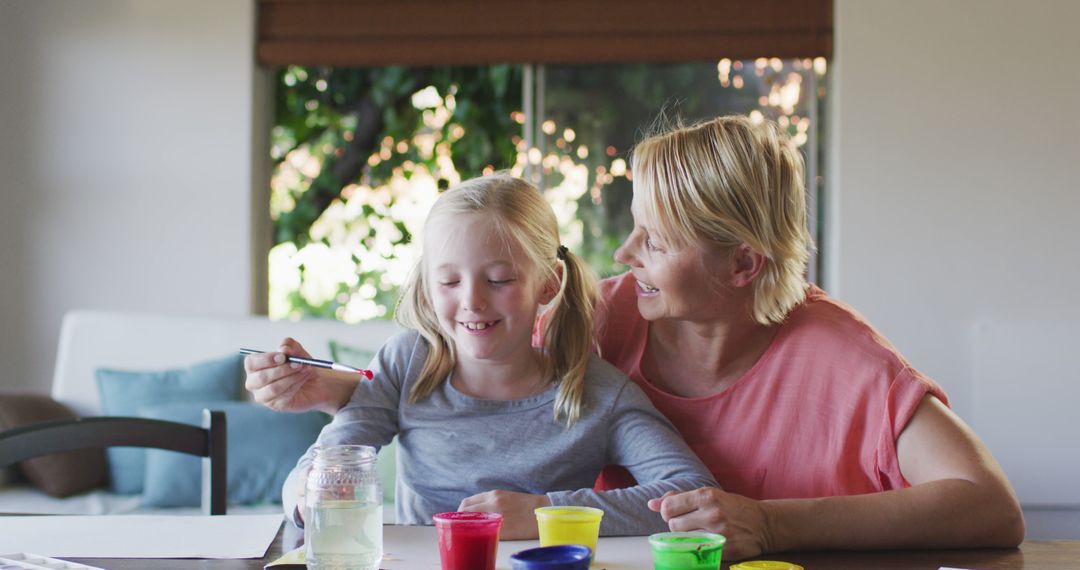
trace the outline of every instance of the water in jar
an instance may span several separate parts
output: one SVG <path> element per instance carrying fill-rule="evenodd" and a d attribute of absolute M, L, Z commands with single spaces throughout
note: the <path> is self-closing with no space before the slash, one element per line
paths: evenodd
<path fill-rule="evenodd" d="M 378 570 L 382 555 L 382 534 L 383 516 L 381 503 L 374 503 L 351 500 L 325 500 L 309 508 L 305 520 L 305 555 L 308 568 L 323 570 Z"/>

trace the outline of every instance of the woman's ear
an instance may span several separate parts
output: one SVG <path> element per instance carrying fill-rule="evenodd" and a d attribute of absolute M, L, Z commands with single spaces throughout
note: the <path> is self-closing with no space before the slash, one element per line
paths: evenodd
<path fill-rule="evenodd" d="M 557 264 L 555 268 L 555 273 L 548 278 L 542 285 L 538 301 L 540 305 L 546 305 L 551 302 L 560 291 L 563 277 L 564 268 L 563 264 Z"/>
<path fill-rule="evenodd" d="M 731 256 L 731 264 L 732 276 L 731 284 L 736 287 L 745 287 L 753 283 L 763 270 L 766 260 L 765 256 L 755 250 L 744 242 L 736 247 Z"/>

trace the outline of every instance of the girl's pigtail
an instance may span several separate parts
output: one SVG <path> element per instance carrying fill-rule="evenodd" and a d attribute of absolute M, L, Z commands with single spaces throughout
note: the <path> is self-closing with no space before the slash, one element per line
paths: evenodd
<path fill-rule="evenodd" d="M 580 419 L 584 398 L 584 386 L 586 371 L 594 343 L 593 324 L 595 313 L 596 279 L 580 258 L 560 245 L 559 256 L 563 262 L 563 281 L 561 295 L 557 296 L 544 332 L 544 346 L 549 357 L 554 375 L 561 380 L 555 403 L 555 419 L 559 420 L 565 414 L 568 426 Z"/>

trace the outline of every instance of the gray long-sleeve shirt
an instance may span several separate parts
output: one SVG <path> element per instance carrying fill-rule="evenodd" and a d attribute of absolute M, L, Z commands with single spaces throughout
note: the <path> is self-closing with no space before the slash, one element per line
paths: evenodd
<path fill-rule="evenodd" d="M 601 535 L 637 535 L 668 530 L 660 515 L 647 509 L 647 500 L 671 491 L 685 491 L 717 483 L 667 419 L 654 408 L 642 391 L 617 369 L 594 355 L 587 368 L 582 418 L 568 428 L 564 418 L 555 422 L 553 409 L 557 386 L 527 399 L 507 401 L 477 399 L 458 392 L 447 378 L 427 397 L 414 404 L 407 403 L 408 393 L 420 373 L 429 349 L 419 333 L 409 331 L 396 335 L 378 352 L 371 366 L 376 380 L 359 382 L 349 402 L 322 431 L 315 445 L 356 444 L 382 446 L 399 436 L 396 494 L 396 516 L 399 524 L 432 524 L 432 514 L 456 510 L 463 498 L 493 489 L 547 495 L 553 505 L 580 505 L 604 509 Z M 608 464 L 624 465 L 640 484 L 634 488 L 598 492 L 591 489 L 598 474 Z M 294 518 L 298 472 L 312 461 L 313 449 L 307 450 L 282 489 L 285 512 Z"/>

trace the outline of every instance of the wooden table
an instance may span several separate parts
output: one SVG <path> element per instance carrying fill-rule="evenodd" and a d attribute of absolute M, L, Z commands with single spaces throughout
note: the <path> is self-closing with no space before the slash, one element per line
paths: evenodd
<path fill-rule="evenodd" d="M 794 552 L 765 556 L 760 558 L 786 561 L 801 565 L 808 570 L 936 570 L 942 567 L 985 570 L 1017 570 L 1022 569 L 1061 570 L 1080 569 L 1080 541 L 1028 541 L 1015 549 L 936 550 L 860 552 Z M 256 570 L 302 544 L 302 531 L 285 523 L 263 559 L 226 560 L 176 559 L 160 560 L 138 559 L 71 559 L 76 561 L 110 570 L 198 569 L 217 570 Z M 384 533 L 384 543 L 388 558 L 381 567 L 387 570 L 437 570 L 438 566 L 433 527 L 386 526 Z M 592 570 L 653 570 L 645 537 L 601 538 L 597 549 L 599 554 Z M 499 569 L 509 569 L 508 557 L 511 553 L 537 545 L 536 541 L 513 541 L 499 543 Z M 725 561 L 723 568 L 728 569 L 730 564 Z"/>

